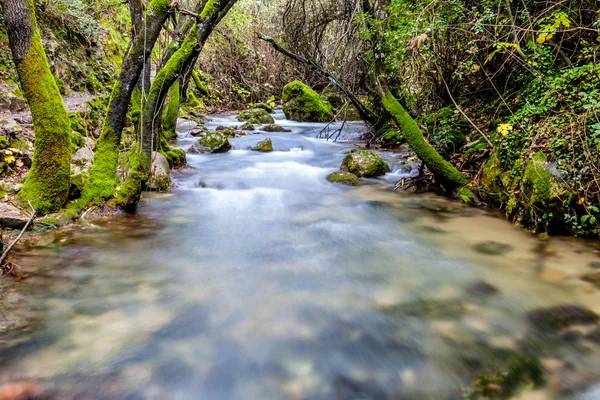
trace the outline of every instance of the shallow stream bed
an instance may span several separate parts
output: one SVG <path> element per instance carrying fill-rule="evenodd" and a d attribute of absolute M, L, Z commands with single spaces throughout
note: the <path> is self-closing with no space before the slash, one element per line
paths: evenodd
<path fill-rule="evenodd" d="M 600 325 L 596 322 L 551 331 L 537 329 L 527 317 L 531 310 L 563 304 L 582 306 L 600 314 L 600 289 L 578 277 L 600 268 L 600 244 L 556 237 L 544 241 L 511 225 L 495 212 L 471 208 L 434 195 L 393 192 L 394 184 L 406 171 L 395 154 L 382 153 L 394 172 L 356 187 L 331 184 L 324 177 L 339 168 L 342 158 L 354 145 L 313 138 L 324 125 L 284 121 L 279 111 L 276 121 L 294 132 L 252 134 L 231 140 L 234 149 L 222 155 L 187 155 L 191 168 L 174 174 L 175 189 L 171 193 L 145 195 L 135 216 L 76 224 L 48 234 L 39 242 L 22 245 L 15 259 L 31 277 L 19 283 L 3 281 L 3 310 L 6 326 L 15 325 L 0 337 L 0 382 L 34 381 L 55 399 L 460 399 L 480 373 L 495 374 L 515 354 L 535 357 L 544 372 L 544 384 L 516 397 L 523 399 L 600 399 Z M 275 151 L 261 154 L 248 149 L 269 136 Z M 212 120 L 209 125 L 240 125 L 232 115 Z M 177 145 L 185 149 L 196 140 L 183 133 Z M 342 138 L 354 137 L 360 126 L 352 124 Z"/>

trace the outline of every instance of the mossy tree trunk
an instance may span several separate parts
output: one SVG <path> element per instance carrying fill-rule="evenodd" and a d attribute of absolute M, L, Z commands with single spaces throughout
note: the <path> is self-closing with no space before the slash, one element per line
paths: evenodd
<path fill-rule="evenodd" d="M 171 88 L 184 74 L 192 69 L 206 41 L 216 26 L 238 0 L 208 0 L 200 13 L 196 23 L 191 28 L 178 50 L 173 54 L 159 71 L 152 83 L 142 121 L 142 146 L 145 164 L 145 171 L 150 173 L 151 163 L 151 151 L 159 145 L 159 140 L 155 139 L 154 135 L 158 126 L 158 121 L 161 114 L 165 99 Z"/>
<path fill-rule="evenodd" d="M 173 11 L 170 0 L 152 0 L 147 7 L 144 24 L 140 24 L 141 30 L 133 39 L 128 53 L 123 61 L 121 71 L 112 92 L 109 106 L 97 145 L 94 162 L 90 176 L 90 181 L 83 190 L 83 197 L 87 204 L 97 204 L 103 200 L 113 198 L 117 184 L 117 178 L 116 174 L 121 136 L 125 123 L 131 97 L 150 54 L 166 20 Z"/>
<path fill-rule="evenodd" d="M 403 137 L 405 138 L 411 148 L 415 153 L 433 173 L 438 181 L 449 191 L 464 186 L 469 182 L 468 178 L 447 161 L 434 149 L 425 140 L 422 132 L 415 120 L 409 114 L 393 95 L 389 91 L 382 93 L 382 102 L 384 107 L 396 123 L 402 130 Z"/>
<path fill-rule="evenodd" d="M 169 139 L 173 139 L 177 137 L 176 128 L 180 105 L 180 81 L 178 80 L 170 89 L 166 107 L 165 106 L 165 111 L 163 116 L 162 131 L 165 137 Z"/>
<path fill-rule="evenodd" d="M 67 202 L 70 185 L 70 170 L 71 152 L 70 143 L 71 129 L 68 115 L 57 85 L 49 67 L 36 18 L 33 0 L 7 0 L 4 7 L 4 17 L 14 62 L 24 94 L 31 110 L 34 127 L 35 141 L 33 163 L 24 185 L 19 194 L 21 198 L 32 202 L 38 213 L 43 214 L 60 209 Z"/>

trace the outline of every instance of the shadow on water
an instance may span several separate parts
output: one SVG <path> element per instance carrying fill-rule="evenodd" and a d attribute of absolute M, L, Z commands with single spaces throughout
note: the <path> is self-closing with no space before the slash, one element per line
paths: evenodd
<path fill-rule="evenodd" d="M 542 241 L 514 227 L 495 214 L 466 207 L 435 196 L 392 192 L 393 185 L 404 169 L 400 155 L 382 153 L 394 172 L 383 178 L 366 180 L 358 187 L 335 186 L 324 178 L 337 169 L 352 145 L 313 139 L 323 125 L 288 122 L 279 111 L 275 118 L 293 133 L 259 133 L 232 139 L 233 150 L 223 155 L 188 155 L 193 168 L 173 174 L 177 187 L 171 194 L 145 196 L 135 216 L 70 226 L 22 246 L 16 256 L 31 277 L 20 284 L 4 283 L 4 319 L 0 341 L 1 383 L 25 380 L 40 385 L 51 399 L 124 399 L 455 399 L 501 388 L 495 395 L 506 398 L 526 390 L 523 399 L 596 398 L 600 381 L 600 329 L 595 312 L 600 312 L 600 292 L 593 283 L 578 278 L 600 266 L 599 250 L 595 243 L 558 239 Z M 276 151 L 264 154 L 248 149 L 269 136 Z M 233 116 L 220 116 L 208 125 L 238 125 Z M 177 145 L 185 149 L 195 141 L 183 132 Z M 354 124 L 343 138 L 354 138 L 361 127 Z M 473 384 L 483 373 L 492 385 Z"/>

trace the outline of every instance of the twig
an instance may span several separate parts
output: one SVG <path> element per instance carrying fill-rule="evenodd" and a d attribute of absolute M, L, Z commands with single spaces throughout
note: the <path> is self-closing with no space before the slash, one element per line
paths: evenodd
<path fill-rule="evenodd" d="M 27 229 L 32 221 L 34 220 L 37 213 L 37 210 L 32 206 L 31 202 L 28 202 L 32 210 L 31 216 L 15 240 L 9 245 L 0 258 L 0 266 L 3 265 L 3 264 L 9 253 L 19 240 L 20 240 L 24 233 Z"/>

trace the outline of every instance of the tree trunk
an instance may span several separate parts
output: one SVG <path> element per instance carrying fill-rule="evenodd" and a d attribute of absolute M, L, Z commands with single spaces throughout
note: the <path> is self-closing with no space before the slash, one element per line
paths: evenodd
<path fill-rule="evenodd" d="M 160 70 L 152 83 L 143 117 L 142 128 L 142 146 L 145 164 L 145 171 L 149 173 L 151 165 L 151 153 L 154 147 L 158 146 L 158 141 L 153 137 L 158 125 L 157 123 L 166 97 L 171 87 L 186 71 L 190 71 L 205 43 L 215 27 L 238 0 L 209 0 L 204 7 L 199 15 L 198 22 L 192 26 L 185 39 L 178 50 L 174 53 Z"/>
<path fill-rule="evenodd" d="M 4 7 L 4 18 L 14 62 L 25 97 L 30 107 L 34 126 L 35 140 L 33 163 L 24 185 L 19 194 L 22 199 L 31 201 L 38 213 L 43 214 L 60 209 L 67 202 L 70 185 L 70 168 L 71 154 L 70 141 L 71 131 L 69 118 L 59 90 L 48 64 L 36 18 L 33 0 L 7 0 Z"/>
<path fill-rule="evenodd" d="M 163 116 L 162 131 L 164 135 L 167 139 L 175 139 L 177 136 L 176 130 L 178 114 L 179 114 L 180 100 L 180 82 L 179 80 L 170 88 L 169 94 L 168 101 L 166 105 L 164 114 Z"/>
<path fill-rule="evenodd" d="M 105 118 L 97 145 L 94 162 L 90 176 L 90 181 L 83 190 L 83 197 L 87 204 L 97 204 L 104 200 L 113 198 L 117 184 L 117 178 L 116 174 L 121 136 L 133 91 L 137 84 L 145 65 L 149 67 L 147 63 L 150 54 L 165 22 L 173 10 L 170 0 L 152 0 L 148 6 L 145 16 L 146 20 L 141 26 L 141 31 L 132 40 L 132 44 L 128 53 L 124 58 L 120 74 L 111 94 L 109 109 Z"/>
<path fill-rule="evenodd" d="M 408 144 L 415 153 L 433 173 L 438 181 L 449 191 L 466 185 L 469 181 L 469 179 L 448 162 L 427 143 L 424 138 L 421 130 L 415 121 L 389 91 L 382 93 L 382 99 L 383 105 L 396 123 L 402 130 L 403 137 L 407 140 Z"/>

